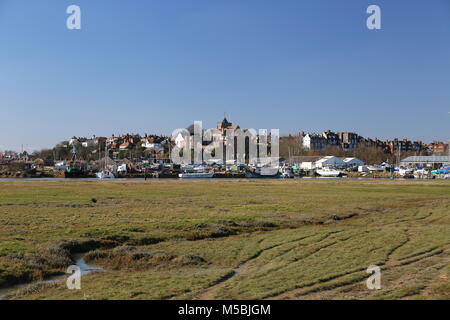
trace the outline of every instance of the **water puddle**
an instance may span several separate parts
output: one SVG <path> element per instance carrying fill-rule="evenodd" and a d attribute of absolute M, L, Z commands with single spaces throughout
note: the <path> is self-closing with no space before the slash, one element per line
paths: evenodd
<path fill-rule="evenodd" d="M 70 274 L 65 275 L 59 275 L 50 277 L 45 280 L 41 281 L 37 281 L 29 283 L 16 285 L 11 287 L 5 288 L 0 288 L 0 300 L 3 300 L 7 296 L 13 294 L 19 290 L 27 287 L 34 284 L 41 283 L 58 283 L 66 281 Z M 83 258 L 85 254 L 77 254 L 73 256 L 73 257 L 76 262 L 75 265 L 79 267 L 82 275 L 83 276 L 93 272 L 106 271 L 100 267 L 87 264 Z"/>
<path fill-rule="evenodd" d="M 81 272 L 81 275 L 86 275 L 92 272 L 99 271 L 104 271 L 104 269 L 98 266 L 88 265 L 83 258 L 84 256 L 84 254 L 76 254 L 78 255 L 74 255 L 74 260 L 76 261 L 76 265 L 80 268 Z"/>

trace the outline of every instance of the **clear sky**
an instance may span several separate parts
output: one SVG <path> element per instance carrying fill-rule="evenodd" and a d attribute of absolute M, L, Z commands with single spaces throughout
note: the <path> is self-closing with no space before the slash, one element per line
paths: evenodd
<path fill-rule="evenodd" d="M 187 126 L 195 120 L 202 120 L 205 127 L 212 127 L 227 112 L 231 121 L 247 128 L 279 128 L 282 134 L 303 131 L 320 132 L 327 129 L 339 131 L 354 131 L 366 137 L 421 139 L 425 141 L 450 139 L 450 0 L 370 0 L 69 0 L 0 0 L 0 149 L 20 149 L 22 143 L 30 149 L 49 147 L 72 136 L 105 136 L 115 133 L 171 133 L 174 129 Z M 366 9 L 371 4 L 380 5 L 382 12 L 382 30 L 371 31 L 366 28 Z M 72 4 L 80 5 L 82 12 L 82 30 L 66 29 L 66 8 Z"/>

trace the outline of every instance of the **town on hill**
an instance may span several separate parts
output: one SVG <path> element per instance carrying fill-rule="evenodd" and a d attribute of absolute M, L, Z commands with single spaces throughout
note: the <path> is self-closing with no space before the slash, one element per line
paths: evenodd
<path fill-rule="evenodd" d="M 89 137 L 72 137 L 56 144 L 53 148 L 36 151 L 32 153 L 7 151 L 0 152 L 0 171 L 5 176 L 27 176 L 26 172 L 30 172 L 45 168 L 54 170 L 48 176 L 54 176 L 56 171 L 63 171 L 74 161 L 82 162 L 86 168 L 94 172 L 109 167 L 121 168 L 124 172 L 143 171 L 147 167 L 164 163 L 167 167 L 171 162 L 170 154 L 173 148 L 184 144 L 186 137 L 179 136 L 171 137 L 160 134 L 148 134 L 126 133 L 124 134 L 112 134 L 108 137 L 97 136 Z M 422 159 L 416 161 L 410 157 L 448 156 L 448 144 L 438 140 L 428 144 L 421 141 L 414 141 L 404 138 L 398 138 L 390 140 L 383 140 L 364 137 L 355 132 L 336 132 L 329 130 L 321 133 L 308 133 L 302 132 L 279 137 L 279 152 L 280 164 L 288 165 L 307 170 L 311 170 L 317 167 L 321 159 L 332 157 L 339 160 L 352 159 L 354 165 L 380 165 L 384 163 L 400 166 L 402 160 L 408 159 L 408 164 L 422 166 L 432 163 L 434 168 L 448 165 L 448 159 Z M 214 128 L 213 140 L 225 138 L 225 132 L 240 130 L 244 131 L 248 130 L 232 123 L 225 118 Z M 344 166 L 343 162 L 335 160 L 326 162 L 333 166 Z M 234 163 L 213 163 L 225 167 L 230 164 L 239 165 L 234 158 Z M 193 131 L 193 124 L 186 129 L 192 139 Z"/>

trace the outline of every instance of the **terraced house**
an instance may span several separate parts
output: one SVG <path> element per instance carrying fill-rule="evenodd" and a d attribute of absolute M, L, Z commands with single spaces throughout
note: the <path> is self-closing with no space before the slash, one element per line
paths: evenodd
<path fill-rule="evenodd" d="M 368 147 L 374 147 L 379 148 L 389 153 L 394 153 L 399 150 L 402 152 L 416 152 L 427 151 L 428 149 L 426 144 L 420 141 L 411 141 L 407 139 L 397 139 L 385 141 L 377 139 L 365 138 L 353 132 L 338 132 L 336 133 L 330 130 L 328 130 L 320 134 L 312 133 L 306 134 L 302 132 L 300 134 L 302 141 L 303 148 L 314 151 L 323 151 L 328 147 L 338 147 L 346 151 L 355 149 L 361 146 Z"/>

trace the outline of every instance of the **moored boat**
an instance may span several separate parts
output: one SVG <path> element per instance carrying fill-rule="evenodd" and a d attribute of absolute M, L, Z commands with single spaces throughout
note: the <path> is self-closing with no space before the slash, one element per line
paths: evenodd
<path fill-rule="evenodd" d="M 67 178 L 89 178 L 94 177 L 94 176 L 90 170 L 90 168 L 86 162 L 81 161 L 77 159 L 76 151 L 76 147 L 74 144 L 72 147 L 72 160 L 67 163 L 66 164 L 64 172 L 64 177 Z"/>
<path fill-rule="evenodd" d="M 181 178 L 213 178 L 214 174 L 213 172 L 184 172 L 186 173 L 181 173 L 178 175 L 180 179 Z"/>
<path fill-rule="evenodd" d="M 107 170 L 103 170 L 101 171 L 96 174 L 97 178 L 102 179 L 115 179 L 115 177 L 113 173 Z"/>
<path fill-rule="evenodd" d="M 285 166 L 280 169 L 281 177 L 284 178 L 294 178 L 294 174 L 292 168 Z"/>
<path fill-rule="evenodd" d="M 64 173 L 64 177 L 73 179 L 74 178 L 89 178 L 93 177 L 93 174 L 89 171 L 87 167 L 79 162 L 73 162 L 69 164 L 69 166 L 65 169 Z"/>
<path fill-rule="evenodd" d="M 367 166 L 366 166 L 368 171 L 371 172 L 384 172 L 386 171 L 385 167 L 381 166 L 373 165 L 369 165 Z"/>
<path fill-rule="evenodd" d="M 404 177 L 405 176 L 409 176 L 413 175 L 414 171 L 414 170 L 409 168 L 405 168 L 401 167 L 402 168 L 398 168 L 398 173 L 399 175 Z"/>
<path fill-rule="evenodd" d="M 340 171 L 335 169 L 329 168 L 323 168 L 321 169 L 316 169 L 316 173 L 322 177 L 340 177 L 344 174 Z"/>
<path fill-rule="evenodd" d="M 432 171 L 433 177 L 436 178 L 436 177 L 442 179 L 450 179 L 450 167 L 445 167 L 440 169 L 434 170 Z"/>
<path fill-rule="evenodd" d="M 279 178 L 282 176 L 279 172 L 279 168 L 277 167 L 258 167 L 252 170 L 248 170 L 245 174 L 246 178 Z"/>
<path fill-rule="evenodd" d="M 105 145 L 105 157 L 103 163 L 103 169 L 96 173 L 96 177 L 99 179 L 103 180 L 108 179 L 114 179 L 116 178 L 114 174 L 111 170 L 111 168 L 117 172 L 117 166 L 114 164 L 112 167 L 110 164 L 109 168 L 110 170 L 107 169 L 107 162 L 109 158 L 106 155 L 108 155 L 108 150 L 106 146 Z"/>
<path fill-rule="evenodd" d="M 179 176 L 179 174 L 175 172 L 169 171 L 163 171 L 159 173 L 156 173 L 155 176 L 157 178 L 178 178 Z"/>

